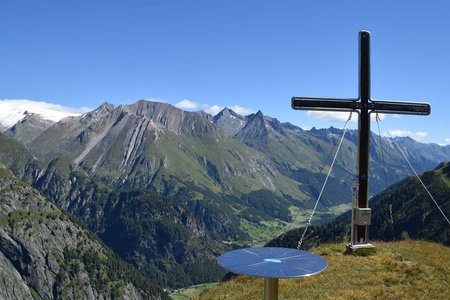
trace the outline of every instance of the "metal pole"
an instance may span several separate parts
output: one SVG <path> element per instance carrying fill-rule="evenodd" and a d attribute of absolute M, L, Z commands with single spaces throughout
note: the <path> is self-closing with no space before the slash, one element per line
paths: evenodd
<path fill-rule="evenodd" d="M 360 52 L 359 75 L 359 93 L 361 104 L 359 120 L 359 147 L 358 168 L 359 172 L 358 207 L 361 208 L 368 208 L 368 177 L 370 146 L 370 116 L 369 112 L 370 90 L 370 33 L 366 31 L 360 31 Z M 357 243 L 367 243 L 367 225 L 357 225 L 356 232 Z"/>
<path fill-rule="evenodd" d="M 264 278 L 264 300 L 278 300 L 278 278 Z"/>

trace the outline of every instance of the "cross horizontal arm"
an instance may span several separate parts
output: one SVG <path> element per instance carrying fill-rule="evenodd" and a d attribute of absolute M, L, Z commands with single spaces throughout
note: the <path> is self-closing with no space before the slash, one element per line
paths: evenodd
<path fill-rule="evenodd" d="M 351 111 L 355 110 L 359 108 L 358 99 L 349 99 L 327 98 L 323 98 L 301 97 L 292 97 L 291 101 L 291 105 L 293 109 L 298 110 L 311 110 L 334 111 Z"/>
<path fill-rule="evenodd" d="M 369 104 L 369 108 L 372 112 L 381 113 L 400 114 L 419 115 L 428 115 L 431 113 L 431 109 L 430 104 L 426 103 L 408 102 L 403 102 L 381 101 L 374 100 Z"/>

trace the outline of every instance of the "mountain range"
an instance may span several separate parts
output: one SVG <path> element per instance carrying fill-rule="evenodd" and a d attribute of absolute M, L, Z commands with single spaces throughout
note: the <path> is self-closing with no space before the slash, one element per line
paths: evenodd
<path fill-rule="evenodd" d="M 43 124 L 37 115 L 30 113 L 0 136 L 0 162 L 7 166 L 15 175 L 38 190 L 60 208 L 77 217 L 108 246 L 147 277 L 164 287 L 177 287 L 221 279 L 224 273 L 214 262 L 218 254 L 229 249 L 252 244 L 248 223 L 257 227 L 273 221 L 284 226 L 291 222 L 294 209 L 305 211 L 312 208 L 326 174 L 330 159 L 343 131 L 335 128 L 306 130 L 265 115 L 261 111 L 247 116 L 241 116 L 227 108 L 214 116 L 201 112 L 185 112 L 168 104 L 141 100 L 133 104 L 115 106 L 105 103 L 93 111 L 77 117 L 68 117 L 53 124 Z M 349 207 L 351 196 L 350 186 L 356 171 L 357 132 L 350 130 L 347 134 L 319 208 L 323 223 Z M 385 164 L 390 185 L 407 177 L 411 173 L 391 140 L 372 134 L 370 192 L 375 195 L 386 187 Z M 408 138 L 396 138 L 396 142 L 407 149 L 406 154 L 417 170 L 422 172 L 450 159 L 450 147 L 420 143 Z M 379 154 L 382 146 L 384 156 Z"/>

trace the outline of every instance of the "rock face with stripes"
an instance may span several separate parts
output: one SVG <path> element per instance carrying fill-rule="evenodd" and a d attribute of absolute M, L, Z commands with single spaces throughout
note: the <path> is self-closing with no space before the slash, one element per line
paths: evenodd
<path fill-rule="evenodd" d="M 102 179 L 107 183 L 118 187 L 137 188 L 157 187 L 165 184 L 163 177 L 176 176 L 182 182 L 193 182 L 197 185 L 208 189 L 214 188 L 226 192 L 239 193 L 262 189 L 275 190 L 275 186 L 281 183 L 288 187 L 289 179 L 278 172 L 270 160 L 263 154 L 229 137 L 219 128 L 198 114 L 180 110 L 166 103 L 159 103 L 142 100 L 130 105 L 121 105 L 116 107 L 106 103 L 95 110 L 80 117 L 71 117 L 62 120 L 47 130 L 28 146 L 38 159 L 49 161 L 56 158 L 65 157 L 83 168 L 90 174 Z M 287 191 L 295 194 L 295 188 Z"/>

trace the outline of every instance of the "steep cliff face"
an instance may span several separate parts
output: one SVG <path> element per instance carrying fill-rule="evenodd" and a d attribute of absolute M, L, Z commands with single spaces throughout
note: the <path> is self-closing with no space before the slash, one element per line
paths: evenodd
<path fill-rule="evenodd" d="M 40 115 L 25 111 L 24 114 L 24 118 L 20 120 L 14 125 L 4 132 L 5 134 L 25 145 L 31 142 L 43 132 L 55 123 L 54 121 L 43 119 Z"/>
<path fill-rule="evenodd" d="M 96 239 L 79 225 L 75 224 L 70 218 L 45 199 L 35 190 L 12 175 L 9 170 L 0 167 L 0 260 L 1 264 L 0 275 L 0 298 L 5 299 L 111 299 L 115 298 L 130 299 L 158 299 L 166 297 L 161 290 L 146 280 L 108 250 Z"/>

